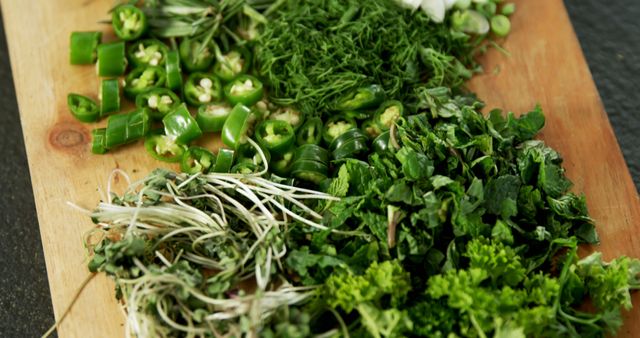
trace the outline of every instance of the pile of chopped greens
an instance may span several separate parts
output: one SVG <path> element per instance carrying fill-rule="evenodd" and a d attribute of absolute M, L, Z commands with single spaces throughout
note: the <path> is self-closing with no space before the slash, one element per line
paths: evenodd
<path fill-rule="evenodd" d="M 474 58 L 489 42 L 508 33 L 514 5 L 495 0 L 366 0 L 276 0 L 149 0 L 116 6 L 112 13 L 114 29 L 121 42 L 101 43 L 102 32 L 74 32 L 71 37 L 71 63 L 97 65 L 102 80 L 99 104 L 88 97 L 71 93 L 68 103 L 75 118 L 88 123 L 107 117 L 107 127 L 93 130 L 93 152 L 102 154 L 143 138 L 149 155 L 164 162 L 179 163 L 183 174 L 160 168 L 122 194 L 111 194 L 90 215 L 97 226 L 86 238 L 90 271 L 111 275 L 127 316 L 127 334 L 139 337 L 598 337 L 616 333 L 622 324 L 621 311 L 631 308 L 630 292 L 640 288 L 640 260 L 621 257 L 605 263 L 599 252 L 580 259 L 578 245 L 599 243 L 594 223 L 588 214 L 584 196 L 572 193 L 558 153 L 535 138 L 546 122 L 541 106 L 519 116 L 497 110 L 483 111 L 484 103 L 463 89 L 464 82 L 480 69 Z M 120 76 L 125 76 L 124 96 L 136 102 L 138 110 L 120 115 Z M 205 149 L 197 141 L 219 132 L 225 148 Z"/>
<path fill-rule="evenodd" d="M 274 12 L 260 37 L 255 56 L 259 73 L 270 86 L 270 98 L 274 103 L 296 106 L 307 114 L 324 113 L 333 110 L 332 104 L 344 93 L 373 84 L 380 84 L 388 96 L 410 105 L 417 101 L 417 92 L 420 88 L 443 87 L 458 88 L 479 69 L 474 59 L 478 47 L 488 35 L 474 35 L 465 33 L 474 15 L 484 17 L 479 11 L 461 11 L 449 17 L 444 24 L 437 24 L 422 11 L 408 11 L 392 0 L 366 1 L 351 0 L 345 1 L 324 0 L 320 1 L 303 1 L 289 0 L 283 4 L 281 10 Z M 496 4 L 491 1 L 483 1 L 488 4 L 477 5 L 488 17 L 496 12 Z"/>
<path fill-rule="evenodd" d="M 596 243 L 598 239 L 583 198 L 567 191 L 570 185 L 561 166 L 561 157 L 541 141 L 531 140 L 545 123 L 540 108 L 518 117 L 495 110 L 485 117 L 479 112 L 483 105 L 472 96 L 452 96 L 445 88 L 422 91 L 418 112 L 399 119 L 395 136 L 387 150 L 341 163 L 326 190 L 337 199 L 317 194 L 321 199 L 292 204 L 293 186 L 288 194 L 273 188 L 285 188 L 258 175 L 226 177 L 221 173 L 190 177 L 163 171 L 152 174 L 139 189 L 113 201 L 115 205 L 102 204 L 92 216 L 110 236 L 96 247 L 91 266 L 94 271 L 104 271 L 114 276 L 122 297 L 127 300 L 129 312 L 143 337 L 149 328 L 162 337 L 174 331 L 206 336 L 203 332 L 270 337 L 342 336 L 383 337 L 507 336 L 512 337 L 598 337 L 615 332 L 622 325 L 620 310 L 631 308 L 630 291 L 640 288 L 640 261 L 623 257 L 605 263 L 598 252 L 580 260 L 576 252 L 579 243 Z M 251 215 L 234 222 L 227 210 L 228 226 L 214 221 L 224 207 L 211 196 L 226 196 L 221 202 L 232 210 L 244 204 Z M 296 213 L 312 208 L 323 217 L 321 224 L 311 227 L 283 211 L 286 204 Z M 247 225 L 270 214 L 278 221 L 252 234 Z M 252 199 L 249 189 L 264 197 L 267 213 Z M 164 214 L 170 207 L 198 214 Z M 583 310 L 584 299 L 591 299 L 593 310 Z"/>
<path fill-rule="evenodd" d="M 605 332 L 613 333 L 620 325 L 620 307 L 630 308 L 629 290 L 639 288 L 640 261 L 622 257 L 606 265 L 597 253 L 579 262 L 576 252 L 578 243 L 596 243 L 598 239 L 583 198 L 568 191 L 570 184 L 564 175 L 560 156 L 542 142 L 532 139 L 544 124 L 544 116 L 539 108 L 519 117 L 494 110 L 485 118 L 478 112 L 483 104 L 470 97 L 450 97 L 445 89 L 422 91 L 419 113 L 400 120 L 397 124 L 397 136 L 392 150 L 370 155 L 364 160 L 349 160 L 341 166 L 328 191 L 344 199 L 325 205 L 325 224 L 333 229 L 357 231 L 352 237 L 324 231 L 304 237 L 293 232 L 288 246 L 296 248 L 288 255 L 287 263 L 303 285 L 324 284 L 324 290 L 308 308 L 326 307 L 353 321 L 348 328 L 375 336 L 446 336 L 450 333 L 471 337 L 502 336 L 602 336 Z M 579 309 L 586 296 L 596 305 L 596 312 L 584 312 Z M 379 262 L 389 263 L 394 265 L 374 278 L 371 274 L 382 266 Z"/>

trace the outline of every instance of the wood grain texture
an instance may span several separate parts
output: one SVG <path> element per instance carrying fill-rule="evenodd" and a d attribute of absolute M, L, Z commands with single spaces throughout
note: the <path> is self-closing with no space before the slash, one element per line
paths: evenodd
<path fill-rule="evenodd" d="M 120 168 L 137 178 L 159 165 L 141 150 L 139 145 L 132 145 L 106 156 L 93 156 L 90 152 L 90 130 L 95 126 L 77 123 L 69 113 L 66 104 L 66 95 L 71 91 L 96 98 L 99 83 L 93 66 L 71 66 L 68 61 L 69 35 L 73 30 L 110 30 L 109 26 L 97 22 L 108 18 L 107 13 L 113 1 L 65 0 L 29 1 L 15 0 L 1 1 L 13 72 L 41 233 L 55 315 L 58 319 L 89 272 L 86 267 L 87 255 L 82 243 L 83 237 L 93 226 L 88 217 L 67 206 L 67 200 L 92 209 L 101 198 L 97 188 L 106 189 L 106 181 L 113 168 Z M 59 329 L 59 337 L 120 337 L 124 335 L 124 317 L 114 297 L 113 283 L 102 275 L 89 284 Z M 105 39 L 113 39 L 112 35 L 106 34 Z"/>
<path fill-rule="evenodd" d="M 601 251 L 607 260 L 622 255 L 640 258 L 640 204 L 636 190 L 621 153 L 612 129 L 565 9 L 562 0 L 517 0 L 517 11 L 512 20 L 512 32 L 502 46 L 510 53 L 505 55 L 496 50 L 492 50 L 481 58 L 485 73 L 474 78 L 468 86 L 487 103 L 488 108 L 498 107 L 518 113 L 529 111 L 538 103 L 543 108 L 546 118 L 546 124 L 540 137 L 563 156 L 567 175 L 574 183 L 573 192 L 585 194 L 591 216 L 595 219 L 601 242 L 599 246 L 584 248 L 583 252 Z M 618 337 L 640 337 L 640 292 L 633 295 L 634 310 L 624 313 L 625 325 L 619 332 Z"/>
<path fill-rule="evenodd" d="M 21 118 L 55 314 L 58 318 L 88 273 L 86 269 L 86 253 L 82 245 L 83 235 L 93 227 L 87 216 L 68 207 L 65 202 L 73 201 L 87 208 L 92 208 L 101 196 L 96 187 L 106 188 L 106 179 L 113 168 L 122 168 L 134 178 L 139 178 L 158 165 L 141 150 L 139 143 L 105 156 L 92 156 L 89 151 L 91 126 L 75 122 L 66 109 L 66 94 L 72 92 L 95 96 L 98 82 L 93 66 L 80 67 L 68 65 L 68 41 L 70 32 L 76 30 L 109 30 L 108 26 L 96 22 L 104 19 L 112 1 L 71 0 L 1 0 Z M 482 58 L 486 73 L 475 78 L 469 86 L 492 107 L 500 107 L 522 113 L 539 103 L 546 112 L 547 122 L 542 138 L 564 155 L 568 176 L 575 182 L 574 191 L 586 194 L 591 213 L 597 222 L 602 242 L 598 248 L 609 258 L 622 254 L 640 257 L 640 237 L 635 236 L 640 226 L 640 203 L 599 97 L 561 0 L 520 0 L 513 21 L 513 32 L 503 44 L 511 56 L 506 56 L 493 50 Z M 60 337 L 123 337 L 123 315 L 114 299 L 113 284 L 101 275 L 89 284 L 59 330 Z M 636 294 L 634 311 L 626 314 L 626 323 L 620 336 L 631 337 L 640 335 L 640 311 L 640 299 Z M 125 182 L 120 175 L 120 187 Z"/>

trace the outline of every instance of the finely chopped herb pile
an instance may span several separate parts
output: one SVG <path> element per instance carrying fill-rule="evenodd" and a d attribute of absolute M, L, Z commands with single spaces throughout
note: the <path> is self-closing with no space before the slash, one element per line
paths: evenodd
<path fill-rule="evenodd" d="M 91 254 L 88 270 L 111 275 L 127 316 L 126 334 L 141 337 L 598 337 L 614 334 L 622 324 L 621 310 L 631 308 L 630 291 L 640 288 L 640 260 L 622 257 L 606 263 L 598 252 L 581 259 L 576 252 L 580 244 L 597 244 L 598 237 L 584 198 L 571 192 L 560 154 L 534 138 L 546 122 L 540 106 L 522 115 L 484 110 L 484 104 L 461 86 L 478 69 L 473 57 L 508 32 L 514 5 L 496 1 L 286 1 L 151 0 L 116 6 L 112 13 L 114 31 L 123 42 L 101 43 L 100 32 L 73 32 L 71 39 L 71 63 L 96 63 L 102 81 L 99 103 L 83 95 L 69 94 L 69 108 L 80 121 L 91 122 L 107 117 L 107 127 L 94 129 L 93 153 L 113 152 L 120 145 L 142 139 L 148 154 L 161 161 L 179 163 L 180 171 L 158 169 L 120 195 L 112 193 L 90 215 L 97 226 L 84 240 Z M 219 132 L 225 147 L 215 151 L 197 145 L 198 140 Z M 124 76 L 124 98 L 137 102 L 138 110 L 120 115 L 120 76 Z"/>
<path fill-rule="evenodd" d="M 471 76 L 477 64 L 473 60 L 475 47 L 483 38 L 453 31 L 449 24 L 433 25 L 425 14 L 405 10 L 392 1 L 291 1 L 286 2 L 282 11 L 276 12 L 260 37 L 256 52 L 257 70 L 270 86 L 270 99 L 274 102 L 286 105 L 296 105 L 306 113 L 328 113 L 334 110 L 333 102 L 345 93 L 372 84 L 381 85 L 386 95 L 407 104 L 415 102 L 418 87 L 434 87 L 439 86 L 458 87 Z"/>

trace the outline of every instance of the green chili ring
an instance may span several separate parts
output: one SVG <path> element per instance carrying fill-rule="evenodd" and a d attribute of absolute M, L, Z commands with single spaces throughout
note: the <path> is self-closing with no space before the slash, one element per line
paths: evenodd
<path fill-rule="evenodd" d="M 91 152 L 94 154 L 105 154 L 108 150 L 106 147 L 106 128 L 97 128 L 92 130 L 91 134 L 92 136 L 92 143 Z"/>
<path fill-rule="evenodd" d="M 172 111 L 178 108 L 181 103 L 180 98 L 173 92 L 167 88 L 152 88 L 137 95 L 135 102 L 137 108 L 148 108 L 153 119 L 159 120 Z"/>
<path fill-rule="evenodd" d="M 329 150 L 333 151 L 341 147 L 345 144 L 355 140 L 359 141 L 366 144 L 368 140 L 367 136 L 360 129 L 356 128 L 352 128 L 339 136 L 329 145 Z"/>
<path fill-rule="evenodd" d="M 269 115 L 268 119 L 273 120 L 282 120 L 288 122 L 293 128 L 295 132 L 302 126 L 305 121 L 305 116 L 301 112 L 290 107 L 284 107 L 273 113 Z"/>
<path fill-rule="evenodd" d="M 125 55 L 125 42 L 119 42 L 107 43 L 98 45 L 97 50 L 97 61 L 96 68 L 99 77 L 116 77 L 124 74 L 127 65 L 127 61 Z"/>
<path fill-rule="evenodd" d="M 95 63 L 97 59 L 97 48 L 102 39 L 102 32 L 72 32 L 70 36 L 70 64 L 74 65 L 89 64 Z"/>
<path fill-rule="evenodd" d="M 259 166 L 249 162 L 242 162 L 235 165 L 231 168 L 230 172 L 235 173 L 245 174 L 246 175 L 258 172 L 260 171 L 260 167 Z"/>
<path fill-rule="evenodd" d="M 100 111 L 96 102 L 90 98 L 79 94 L 70 93 L 67 97 L 67 101 L 68 107 L 72 115 L 78 120 L 82 122 L 94 122 L 98 120 L 100 116 Z"/>
<path fill-rule="evenodd" d="M 237 50 L 233 50 L 226 54 L 218 58 L 216 63 L 213 68 L 213 73 L 223 81 L 228 83 L 238 76 L 247 72 L 248 69 L 251 62 L 250 54 L 246 48 L 242 48 Z"/>
<path fill-rule="evenodd" d="M 374 116 L 374 120 L 378 127 L 383 131 L 390 129 L 391 125 L 404 115 L 404 108 L 401 102 L 393 100 L 394 101 L 387 101 L 381 105 Z"/>
<path fill-rule="evenodd" d="M 147 109 L 140 109 L 129 113 L 112 115 L 108 118 L 105 136 L 105 147 L 108 149 L 121 145 L 135 141 L 145 136 L 149 131 L 151 126 L 149 112 Z"/>
<path fill-rule="evenodd" d="M 323 164 L 327 165 L 329 161 L 329 152 L 325 149 L 317 145 L 313 144 L 306 144 L 301 146 L 295 150 L 294 159 L 296 161 L 300 160 L 305 161 L 314 161 Z"/>
<path fill-rule="evenodd" d="M 183 155 L 180 161 L 180 165 L 181 171 L 188 174 L 205 173 L 209 172 L 214 166 L 216 162 L 216 156 L 212 152 L 205 148 L 201 147 L 194 146 L 189 148 Z"/>
<path fill-rule="evenodd" d="M 380 135 L 383 131 L 374 120 L 370 119 L 371 120 L 366 120 L 362 125 L 362 130 L 366 135 L 369 139 L 374 139 Z"/>
<path fill-rule="evenodd" d="M 304 181 L 308 181 L 313 183 L 318 184 L 322 181 L 327 178 L 328 172 L 328 166 L 319 162 L 303 160 L 293 162 L 291 169 L 291 175 L 296 178 Z"/>
<path fill-rule="evenodd" d="M 115 34 L 122 40 L 128 41 L 137 39 L 145 33 L 148 27 L 148 24 L 146 16 L 142 10 L 132 5 L 119 5 L 112 11 L 112 24 Z"/>
<path fill-rule="evenodd" d="M 196 116 L 196 120 L 203 132 L 217 132 L 221 131 L 225 123 L 231 112 L 231 107 L 221 104 L 210 104 L 206 105 L 199 106 Z"/>
<path fill-rule="evenodd" d="M 247 138 L 247 132 L 251 123 L 250 118 L 251 112 L 249 108 L 241 104 L 237 104 L 231 111 L 223 126 L 221 136 L 224 144 L 232 149 L 237 150 L 241 144 L 245 143 Z"/>
<path fill-rule="evenodd" d="M 164 126 L 165 134 L 174 139 L 177 144 L 187 144 L 196 139 L 202 136 L 202 132 L 196 121 L 191 115 L 185 104 L 183 103 L 177 108 L 162 119 Z"/>
<path fill-rule="evenodd" d="M 256 148 L 252 144 L 245 143 L 239 147 L 236 153 L 237 157 L 236 163 L 242 163 L 247 162 L 252 163 L 256 165 L 263 165 L 262 157 Z M 259 146 L 266 160 L 267 164 L 271 162 L 271 154 L 268 150 L 261 146 Z"/>
<path fill-rule="evenodd" d="M 343 115 L 335 115 L 330 118 L 326 121 L 322 135 L 324 142 L 328 145 L 332 143 L 335 139 L 349 130 L 357 128 L 357 124 L 354 119 L 347 117 Z"/>
<path fill-rule="evenodd" d="M 212 74 L 197 72 L 190 74 L 184 86 L 184 93 L 185 101 L 190 105 L 194 107 L 198 107 L 205 104 L 209 104 L 214 102 L 218 102 L 222 100 L 222 86 L 220 80 Z"/>
<path fill-rule="evenodd" d="M 146 138 L 144 144 L 146 150 L 154 159 L 165 162 L 171 163 L 175 163 L 180 161 L 186 150 L 185 146 L 177 144 L 171 137 L 160 134 L 158 135 L 153 135 Z"/>
<path fill-rule="evenodd" d="M 230 172 L 230 170 L 233 164 L 234 156 L 235 151 L 228 149 L 220 148 L 217 154 L 216 162 L 213 171 L 217 173 L 226 173 Z"/>
<path fill-rule="evenodd" d="M 370 86 L 359 88 L 352 92 L 344 96 L 337 101 L 334 108 L 340 111 L 356 111 L 358 110 L 374 108 L 381 104 L 384 100 L 385 95 L 384 90 L 380 85 L 371 85 Z"/>
<path fill-rule="evenodd" d="M 224 86 L 224 93 L 226 98 L 232 105 L 241 103 L 247 106 L 252 106 L 262 99 L 264 92 L 263 83 L 256 78 L 249 75 L 244 74 L 236 77 L 235 79 Z"/>
<path fill-rule="evenodd" d="M 186 37 L 181 42 L 179 46 L 179 52 L 180 60 L 185 69 L 190 72 L 200 72 L 209 69 L 214 59 L 214 55 L 212 52 L 212 45 L 210 42 L 207 46 L 202 46 L 202 42 Z"/>
<path fill-rule="evenodd" d="M 383 132 L 373 140 L 372 145 L 375 152 L 379 154 L 386 152 L 389 148 L 390 135 L 390 131 L 387 131 Z"/>
<path fill-rule="evenodd" d="M 161 87 L 164 85 L 166 78 L 166 74 L 163 68 L 152 66 L 147 67 L 138 67 L 131 71 L 126 77 L 123 89 L 125 96 L 131 100 L 135 101 L 136 96 L 154 87 Z"/>
<path fill-rule="evenodd" d="M 136 67 L 145 66 L 161 66 L 165 64 L 167 55 L 169 51 L 168 46 L 161 41 L 156 39 L 146 39 L 144 40 L 137 41 L 129 46 L 127 50 L 127 57 L 130 63 Z"/>
<path fill-rule="evenodd" d="M 119 111 L 121 106 L 120 99 L 120 92 L 119 81 L 116 79 L 106 79 L 101 81 L 100 92 L 99 96 L 100 100 L 100 115 L 101 117 L 105 116 L 110 113 L 117 112 Z"/>
<path fill-rule="evenodd" d="M 347 111 L 341 113 L 347 117 L 352 118 L 356 120 L 362 120 L 367 119 L 371 117 L 375 114 L 375 110 L 355 110 L 351 111 Z"/>
<path fill-rule="evenodd" d="M 321 119 L 317 117 L 312 117 L 305 122 L 299 129 L 297 132 L 297 137 L 296 142 L 298 145 L 309 144 L 319 144 L 322 139 L 323 127 L 323 123 Z"/>
<path fill-rule="evenodd" d="M 270 171 L 274 173 L 279 176 L 285 177 L 289 175 L 294 160 L 295 154 L 294 150 L 290 150 L 285 153 L 274 158 L 270 163 Z"/>
<path fill-rule="evenodd" d="M 166 83 L 167 87 L 173 91 L 181 91 L 183 83 L 182 72 L 180 64 L 180 57 L 178 51 L 169 51 L 166 55 L 165 67 L 166 75 Z"/>
<path fill-rule="evenodd" d="M 292 126 L 287 122 L 279 120 L 266 120 L 257 125 L 254 135 L 258 143 L 271 152 L 277 154 L 284 154 L 295 144 L 295 135 Z"/>
<path fill-rule="evenodd" d="M 363 140 L 359 139 L 353 139 L 348 142 L 343 144 L 332 152 L 333 158 L 335 160 L 339 160 L 347 158 L 355 158 L 359 155 L 367 152 L 369 149 L 367 145 Z"/>

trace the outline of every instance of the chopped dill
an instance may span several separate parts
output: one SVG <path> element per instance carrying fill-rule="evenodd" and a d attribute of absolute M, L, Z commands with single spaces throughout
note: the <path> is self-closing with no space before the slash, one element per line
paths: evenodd
<path fill-rule="evenodd" d="M 400 7 L 392 0 L 359 1 L 355 0 L 338 1 L 334 0 L 308 1 L 288 0 L 270 17 L 259 39 L 256 50 L 257 71 L 271 87 L 270 99 L 277 104 L 296 106 L 307 114 L 330 113 L 332 104 L 341 94 L 371 84 L 381 84 L 388 96 L 410 105 L 416 102 L 416 88 L 445 86 L 458 88 L 479 69 L 474 60 L 476 48 L 485 36 L 474 37 L 452 29 L 449 23 L 435 24 L 421 11 L 414 12 Z"/>

